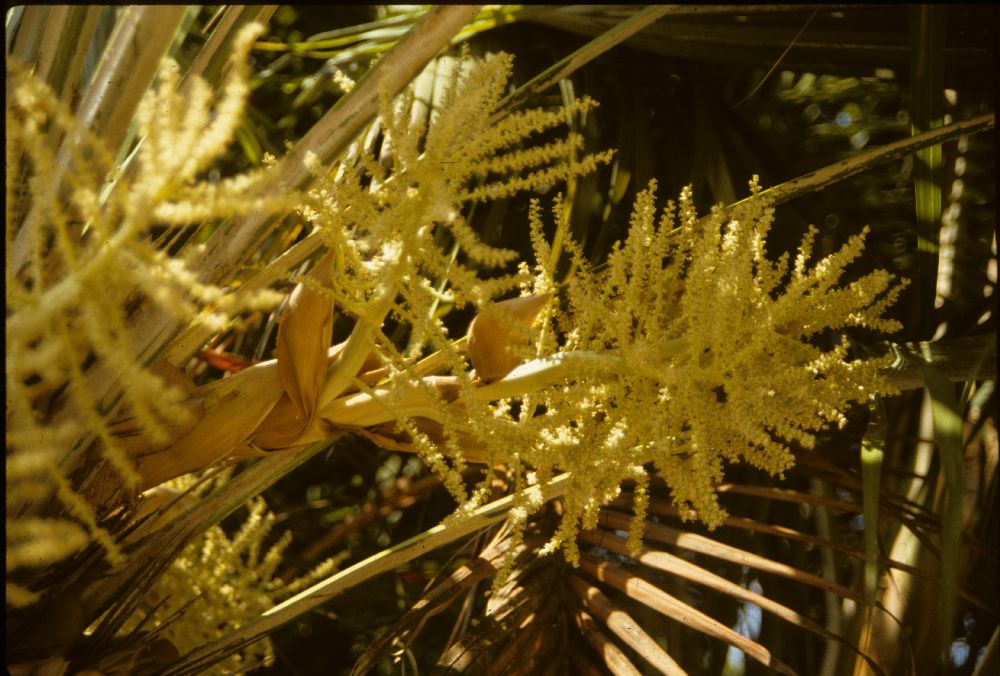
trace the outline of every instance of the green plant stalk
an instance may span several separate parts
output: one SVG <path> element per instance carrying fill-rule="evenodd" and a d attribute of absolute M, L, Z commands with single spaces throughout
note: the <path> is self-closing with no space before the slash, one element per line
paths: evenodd
<path fill-rule="evenodd" d="M 502 520 L 515 505 L 515 496 L 507 496 L 477 509 L 471 516 L 446 524 L 441 524 L 335 574 L 265 612 L 259 619 L 219 640 L 186 655 L 165 673 L 171 676 L 199 673 L 212 664 L 260 639 L 278 627 L 312 609 L 348 589 L 398 567 L 428 552 L 472 534 Z M 547 501 L 561 495 L 566 488 L 570 477 L 567 472 L 556 477 L 543 486 L 535 486 L 529 489 L 532 499 Z"/>
<path fill-rule="evenodd" d="M 929 131 L 866 151 L 848 159 L 842 160 L 794 179 L 762 191 L 759 197 L 771 200 L 775 204 L 783 203 L 827 187 L 852 176 L 881 165 L 901 159 L 925 148 L 991 129 L 995 127 L 995 114 L 990 113 Z M 731 209 L 750 200 L 747 198 L 727 207 Z"/>
<path fill-rule="evenodd" d="M 365 23 L 319 33 L 312 36 L 305 41 L 294 43 L 277 42 L 262 40 L 255 43 L 254 49 L 260 51 L 295 51 L 301 49 L 311 49 L 341 44 L 340 39 L 347 38 L 354 42 L 363 40 L 360 36 L 367 35 L 369 32 L 394 26 L 401 25 L 408 27 L 414 23 L 420 12 L 407 12 Z"/>
<path fill-rule="evenodd" d="M 887 423 L 881 402 L 877 401 L 870 405 L 871 418 L 861 448 L 864 530 L 865 558 L 863 582 L 865 599 L 869 609 L 873 608 L 878 589 L 879 571 L 879 502 L 881 487 L 881 470 L 884 457 L 884 442 Z"/>
<path fill-rule="evenodd" d="M 452 44 L 466 40 L 477 34 L 494 28 L 530 18 L 548 10 L 543 6 L 521 5 L 496 5 L 486 6 L 478 13 L 473 21 L 459 32 Z"/>
<path fill-rule="evenodd" d="M 953 631 L 957 602 L 962 531 L 962 500 L 964 481 L 964 449 L 962 441 L 963 416 L 961 406 L 955 394 L 955 385 L 932 365 L 930 352 L 919 354 L 912 350 L 909 355 L 910 360 L 923 376 L 931 402 L 931 410 L 946 492 L 941 531 L 941 559 L 942 593 L 940 599 L 939 623 L 940 633 L 938 646 L 942 669 L 946 670 L 951 666 L 949 649 L 953 636 Z"/>
<path fill-rule="evenodd" d="M 376 21 L 347 28 L 324 32 L 301 42 L 285 42 L 259 41 L 254 45 L 255 50 L 273 52 L 289 52 L 298 56 L 325 58 L 340 56 L 349 51 L 354 55 L 382 53 L 392 47 L 398 38 L 420 18 L 421 11 L 413 11 Z M 479 11 L 471 21 L 452 38 L 452 44 L 460 43 L 481 32 L 531 17 L 547 10 L 537 7 L 517 5 L 491 6 Z M 359 45 L 352 49 L 344 49 L 352 45 Z"/>
<path fill-rule="evenodd" d="M 396 38 L 405 33 L 409 26 L 404 25 L 392 27 L 386 27 L 354 32 L 340 37 L 289 43 L 262 41 L 256 43 L 254 49 L 259 51 L 276 52 L 289 52 L 296 55 L 310 57 L 316 54 L 323 54 L 336 55 L 342 53 L 349 46 L 367 42 L 382 41 L 382 45 L 366 45 L 370 48 L 375 47 L 377 51 L 384 51 L 392 46 Z M 412 23 L 414 17 L 408 17 Z"/>
<path fill-rule="evenodd" d="M 843 619 L 839 599 L 831 592 L 827 590 L 824 594 L 825 608 L 825 619 L 824 628 L 835 636 L 842 636 Z M 834 676 L 841 651 L 841 644 L 837 641 L 828 641 L 822 659 L 819 676 Z M 831 517 L 829 508 L 823 505 L 817 505 L 815 511 L 816 533 L 823 539 L 832 541 Z M 820 549 L 822 565 L 822 576 L 827 579 L 836 579 L 836 563 L 833 551 L 825 547 Z M 833 495 L 828 483 L 817 478 L 810 478 L 810 490 L 812 494 L 829 498 Z"/>
<path fill-rule="evenodd" d="M 910 5 L 909 12 L 912 135 L 938 128 L 943 124 L 944 53 L 946 5 Z M 920 150 L 916 155 L 913 176 L 917 225 L 918 275 L 918 308 L 926 311 L 920 318 L 920 333 L 930 333 L 936 291 L 940 228 L 942 212 L 942 149 L 940 143 Z"/>

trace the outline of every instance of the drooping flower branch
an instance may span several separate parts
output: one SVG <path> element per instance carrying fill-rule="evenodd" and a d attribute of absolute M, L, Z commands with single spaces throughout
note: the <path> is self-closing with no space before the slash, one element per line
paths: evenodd
<path fill-rule="evenodd" d="M 148 92 L 137 113 L 139 145 L 131 172 L 113 166 L 111 150 L 58 101 L 52 91 L 12 59 L 8 61 L 7 137 L 8 193 L 6 220 L 7 263 L 6 368 L 8 508 L 33 525 L 8 532 L 8 569 L 43 566 L 86 544 L 85 532 L 102 543 L 113 560 L 121 560 L 119 549 L 97 524 L 95 513 L 68 478 L 91 447 L 114 468 L 104 473 L 129 493 L 143 483 L 130 456 L 129 445 L 139 437 L 148 445 L 165 444 L 198 416 L 185 388 L 138 357 L 141 347 L 126 325 L 128 307 L 142 296 L 181 318 L 220 329 L 245 308 L 272 308 L 282 296 L 267 290 L 250 295 L 199 282 L 185 259 L 168 255 L 151 234 L 156 227 L 170 231 L 245 212 L 290 209 L 295 196 L 273 191 L 267 169 L 215 182 L 202 181 L 200 174 L 225 151 L 237 128 L 248 92 L 246 54 L 262 27 L 249 25 L 237 38 L 227 86 L 217 98 L 199 78 L 192 78 L 184 91 L 178 91 L 178 67 L 171 61 L 164 62 L 159 85 Z M 102 369 L 122 383 L 124 413 L 117 422 L 108 419 L 115 402 L 97 401 L 88 377 Z M 53 495 L 67 508 L 73 520 L 39 513 Z M 17 604 L 35 598 L 23 588 L 7 585 Z"/>
<path fill-rule="evenodd" d="M 862 250 L 864 233 L 854 237 L 840 250 L 810 265 L 814 230 L 806 236 L 791 267 L 786 253 L 775 262 L 767 258 L 765 244 L 775 213 L 767 202 L 758 198 L 756 178 L 751 184 L 752 199 L 726 216 L 718 209 L 698 220 L 688 189 L 656 218 L 654 183 L 636 199 L 628 239 L 613 250 L 605 273 L 595 275 L 575 249 L 579 273 L 568 286 L 568 311 L 554 313 L 553 332 L 566 336 L 562 350 L 614 353 L 621 359 L 613 375 L 601 370 L 536 399 L 545 410 L 543 432 L 557 442 L 553 465 L 573 470 L 583 490 L 577 500 L 589 518 L 599 501 L 617 492 L 617 484 L 652 463 L 671 488 L 675 504 L 713 526 L 724 517 L 712 490 L 727 462 L 745 462 L 778 475 L 792 465 L 789 443 L 812 447 L 816 432 L 828 423 L 843 425 L 846 406 L 892 389 L 879 374 L 887 359 L 849 359 L 847 338 L 826 351 L 813 340 L 820 332 L 862 327 L 891 332 L 900 326 L 880 316 L 902 289 L 886 271 L 875 271 L 845 286 L 838 285 L 845 268 Z M 590 487 L 604 487 L 603 496 Z"/>
<path fill-rule="evenodd" d="M 744 462 L 779 475 L 793 462 L 790 444 L 812 447 L 817 432 L 828 424 L 843 425 L 846 406 L 894 390 L 880 374 L 892 358 L 850 358 L 850 343 L 844 336 L 829 350 L 814 340 L 822 333 L 860 327 L 892 332 L 900 325 L 881 316 L 903 287 L 879 270 L 843 286 L 840 282 L 846 266 L 862 252 L 865 230 L 828 257 L 811 262 L 815 229 L 808 232 L 792 262 L 786 254 L 774 261 L 767 257 L 765 242 L 774 217 L 773 208 L 760 197 L 756 179 L 750 184 L 753 198 L 725 216 L 720 208 L 699 220 L 688 190 L 657 215 L 654 184 L 637 198 L 627 239 L 614 247 L 605 271 L 596 273 L 575 244 L 566 242 L 577 271 L 558 295 L 537 203 L 531 213 L 537 261 L 535 281 L 523 293 L 552 295 L 540 318 L 534 345 L 519 352 L 525 362 L 499 380 L 462 394 L 432 417 L 444 428 L 435 438 L 461 440 L 445 455 L 463 452 L 514 466 L 529 483 L 545 481 L 559 471 L 571 472 L 563 524 L 550 546 L 563 545 L 574 560 L 577 527 L 594 528 L 600 504 L 616 495 L 623 480 L 637 482 L 636 496 L 643 497 L 648 472 L 655 469 L 670 487 L 683 515 L 693 514 L 712 527 L 725 517 L 713 490 L 727 463 Z M 643 519 L 641 498 L 637 503 L 636 525 Z M 639 546 L 637 531 L 630 544 Z"/>
<path fill-rule="evenodd" d="M 463 215 L 463 206 L 585 173 L 609 159 L 610 153 L 578 156 L 583 141 L 574 134 L 535 148 L 530 139 L 597 105 L 585 98 L 569 109 L 515 112 L 492 124 L 511 70 L 510 56 L 495 55 L 466 60 L 434 116 L 415 125 L 409 116 L 413 93 L 381 101 L 382 157 L 367 154 L 327 169 L 309 160 L 315 181 L 296 206 L 327 250 L 293 294 L 279 325 L 277 358 L 205 386 L 171 387 L 160 374 L 132 359 L 120 311 L 135 289 L 190 320 L 223 328 L 232 311 L 276 300 L 272 293 L 245 298 L 197 281 L 184 262 L 153 246 L 146 238 L 153 221 L 174 226 L 249 210 L 288 209 L 290 197 L 269 191 L 266 171 L 208 185 L 196 178 L 223 149 L 247 94 L 239 67 L 212 116 L 208 88 L 194 80 L 188 109 L 176 91 L 177 71 L 170 65 L 138 115 L 143 139 L 136 171 L 105 187 L 100 143 L 74 158 L 79 167 L 66 210 L 29 205 L 29 223 L 8 214 L 8 242 L 22 238 L 19 227 L 41 228 L 27 266 L 6 271 L 15 298 L 8 319 L 9 472 L 24 478 L 54 471 L 65 441 L 89 427 L 128 485 L 146 489 L 218 461 L 300 448 L 343 431 L 356 431 L 389 448 L 417 452 L 442 478 L 461 505 L 458 515 L 469 514 L 488 498 L 485 482 L 469 493 L 460 476 L 467 462 L 509 466 L 520 488 L 515 513 L 522 523 L 539 506 L 524 489 L 568 471 L 564 519 L 549 548 L 562 546 L 574 561 L 576 531 L 594 526 L 599 507 L 627 480 L 636 483 L 636 524 L 640 524 L 649 472 L 656 469 L 671 487 L 675 502 L 712 526 L 724 517 L 712 490 L 726 463 L 746 462 L 778 475 L 792 464 L 789 444 L 811 445 L 822 425 L 843 423 L 845 406 L 890 388 L 879 376 L 882 359 L 850 359 L 847 339 L 825 351 L 813 339 L 821 332 L 860 327 L 889 331 L 898 327 L 880 316 L 902 288 L 881 270 L 839 287 L 844 268 L 862 252 L 863 235 L 811 265 L 812 231 L 794 258 L 768 259 L 764 245 L 775 214 L 751 183 L 752 200 L 698 219 L 688 190 L 657 215 L 654 185 L 637 197 L 627 240 L 615 246 L 605 270 L 598 273 L 569 238 L 559 244 L 573 259 L 573 277 L 558 282 L 537 203 L 530 210 L 530 235 L 537 263 L 503 274 L 518 254 L 486 245 Z M 28 76 L 15 73 L 14 151 L 17 167 L 23 154 L 38 186 L 56 157 L 43 143 L 40 127 L 50 119 L 69 130 L 74 122 Z M 121 374 L 132 427 L 111 426 L 89 403 L 82 363 L 92 358 Z M 452 340 L 434 307 L 441 302 L 479 309 L 465 348 Z M 56 427 L 40 405 L 66 382 L 75 407 L 62 404 L 71 428 Z M 345 344 L 328 346 L 334 307 L 356 322 Z M 410 329 L 407 349 L 394 345 L 381 334 L 390 316 Z M 97 532 L 63 477 L 61 497 Z M 80 529 L 63 520 L 67 544 L 83 545 Z M 522 297 L 496 302 L 515 288 Z M 557 219 L 569 213 L 556 201 Z"/>

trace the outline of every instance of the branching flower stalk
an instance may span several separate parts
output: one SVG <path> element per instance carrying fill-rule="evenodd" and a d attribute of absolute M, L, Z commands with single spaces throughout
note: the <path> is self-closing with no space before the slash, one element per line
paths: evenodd
<path fill-rule="evenodd" d="M 563 523 L 548 549 L 562 546 L 573 561 L 577 528 L 593 528 L 600 504 L 616 496 L 622 481 L 638 482 L 632 546 L 638 548 L 646 472 L 655 468 L 668 484 L 681 513 L 714 527 L 725 517 L 711 484 L 722 480 L 724 464 L 743 461 L 777 475 L 792 466 L 791 443 L 811 448 L 817 431 L 830 424 L 844 425 L 844 408 L 878 393 L 895 391 L 880 373 L 892 358 L 849 359 L 850 342 L 841 335 L 833 348 L 824 351 L 814 339 L 855 326 L 890 332 L 899 325 L 880 316 L 902 289 L 887 272 L 875 271 L 845 286 L 837 286 L 846 266 L 861 253 L 865 231 L 824 259 L 811 263 L 814 229 L 806 235 L 792 263 L 787 254 L 771 262 L 764 247 L 774 210 L 762 199 L 755 179 L 751 184 L 752 199 L 726 215 L 719 209 L 699 220 L 688 190 L 657 217 L 654 184 L 637 198 L 628 239 L 613 250 L 605 273 L 594 273 L 577 246 L 567 241 L 577 272 L 567 284 L 562 305 L 554 302 L 541 314 L 549 346 L 538 342 L 523 351 L 525 362 L 497 381 L 464 391 L 435 413 L 423 413 L 431 402 L 409 400 L 394 413 L 444 426 L 437 439 L 460 438 L 458 452 L 520 468 L 527 483 L 545 481 L 559 471 L 570 472 Z M 379 395 L 361 393 L 331 408 L 331 419 L 351 415 L 353 424 L 380 424 L 390 419 L 391 397 L 387 391 Z M 531 213 L 537 261 L 535 280 L 523 293 L 553 294 L 554 277 L 537 204 Z M 418 435 L 413 444 L 432 446 L 457 461 L 446 445 Z M 477 406 L 486 408 L 487 416 L 470 420 L 467 415 Z M 534 510 L 523 504 L 522 518 Z M 553 213 L 565 213 L 557 200 Z M 480 364 L 497 355 L 480 355 Z"/>
<path fill-rule="evenodd" d="M 25 266 L 16 265 L 17 257 L 7 259 L 6 364 L 8 511 L 24 514 L 45 506 L 54 486 L 44 477 L 58 477 L 58 499 L 89 527 L 90 534 L 105 545 L 113 561 L 122 557 L 66 479 L 88 447 L 72 443 L 79 438 L 94 440 L 113 469 L 109 474 L 130 490 L 141 483 L 123 438 L 140 435 L 154 445 L 165 443 L 196 416 L 184 389 L 136 359 L 125 323 L 128 304 L 142 295 L 188 321 L 223 328 L 234 315 L 248 308 L 272 308 L 281 297 L 268 289 L 248 296 L 199 282 L 190 272 L 188 262 L 156 247 L 149 235 L 154 226 L 175 229 L 239 213 L 289 209 L 295 196 L 270 190 L 270 170 L 257 171 L 211 183 L 198 178 L 226 148 L 240 120 L 248 91 L 245 55 L 261 27 L 245 29 L 236 42 L 229 82 L 217 102 L 205 82 L 193 77 L 184 93 L 177 91 L 179 73 L 175 63 L 165 61 L 159 86 L 148 93 L 136 114 L 141 142 L 134 174 L 108 184 L 112 168 L 111 151 L 58 102 L 53 93 L 12 60 L 8 60 L 6 242 L 26 242 Z M 38 563 L 50 560 L 45 549 L 80 541 L 75 521 L 47 516 L 36 516 L 60 533 L 58 545 L 42 528 L 26 540 L 9 541 L 8 572 L 28 562 L 19 552 Z M 88 371 L 108 369 L 122 382 L 129 434 L 107 418 L 107 402 L 96 402 L 88 384 Z M 70 146 L 69 171 L 56 171 L 58 141 L 63 136 L 79 140 Z M 22 587 L 8 585 L 8 599 L 18 603 L 35 598 Z"/>
<path fill-rule="evenodd" d="M 852 359 L 846 329 L 897 330 L 899 325 L 881 316 L 903 287 L 881 270 L 842 286 L 844 270 L 862 251 L 865 231 L 824 259 L 812 261 L 813 229 L 794 257 L 768 258 L 765 244 L 775 213 L 752 180 L 750 200 L 698 219 L 689 190 L 658 212 L 655 182 L 636 199 L 628 235 L 598 273 L 568 235 L 567 210 L 558 198 L 553 208 L 574 273 L 559 282 L 537 200 L 528 221 L 536 263 L 511 269 L 519 254 L 486 245 L 465 217 L 464 207 L 581 175 L 610 160 L 611 152 L 581 155 L 583 140 L 575 133 L 539 146 L 531 140 L 597 105 L 587 98 L 560 110 L 529 110 L 498 117 L 513 62 L 506 54 L 464 60 L 460 74 L 427 122 L 412 123 L 413 91 L 381 98 L 382 155 L 326 166 L 306 155 L 314 182 L 301 196 L 274 191 L 268 169 L 210 184 L 199 178 L 232 139 L 247 97 L 245 54 L 258 29 L 248 29 L 238 40 L 229 82 L 215 106 L 209 87 L 195 77 L 182 97 L 177 66 L 168 63 L 138 113 L 141 143 L 135 171 L 108 185 L 109 154 L 26 70 L 13 66 L 8 104 L 7 242 L 31 242 L 23 269 L 7 268 L 8 511 L 8 572 L 43 569 L 97 539 L 117 564 L 125 558 L 85 500 L 146 491 L 147 506 L 160 484 L 218 463 L 299 449 L 346 432 L 356 432 L 390 449 L 417 453 L 439 475 L 460 505 L 450 524 L 461 524 L 489 500 L 487 481 L 468 489 L 461 476 L 468 462 L 507 466 L 517 485 L 510 512 L 519 531 L 543 504 L 539 489 L 558 475 L 565 515 L 545 551 L 560 549 L 577 564 L 576 533 L 597 526 L 598 508 L 631 481 L 635 499 L 629 547 L 639 548 L 650 472 L 664 477 L 682 514 L 716 527 L 725 516 L 713 489 L 728 463 L 746 462 L 778 476 L 792 465 L 791 444 L 810 448 L 824 425 L 844 425 L 846 406 L 894 390 L 879 372 L 892 358 Z M 154 246 L 152 227 L 180 228 L 251 212 L 294 212 L 311 225 L 324 250 L 295 289 L 279 322 L 276 358 L 197 388 L 168 363 L 140 364 L 125 324 L 128 303 L 141 296 L 182 318 L 221 331 L 245 308 L 272 308 L 281 296 L 265 289 L 246 295 L 199 281 L 189 261 Z M 257 504 L 247 531 L 233 542 L 210 530 L 201 545 L 226 550 L 234 571 L 243 558 L 272 572 L 278 553 L 259 558 L 263 506 Z M 47 143 L 49 125 L 82 136 L 66 187 L 49 180 L 57 151 Z M 111 421 L 107 402 L 93 402 L 87 372 L 109 368 L 123 383 L 125 414 Z M 436 310 L 440 300 L 479 311 L 465 342 L 454 340 Z M 113 467 L 110 488 L 73 486 L 79 458 L 105 458 Z M 39 600 L 30 573 L 7 586 L 9 603 L 24 606 Z M 335 308 L 355 321 L 347 342 L 329 346 Z M 209 565 L 210 557 L 188 549 L 170 574 Z M 405 351 L 382 336 L 389 319 L 409 329 Z M 234 628 L 267 601 L 254 595 L 255 610 L 238 609 L 220 621 Z M 46 513 L 54 493 L 73 518 Z M 162 522 L 153 518 L 131 536 L 145 538 Z M 95 439 L 93 448 L 69 448 L 79 438 Z M 268 575 L 247 582 L 259 591 Z"/>
<path fill-rule="evenodd" d="M 712 489 L 727 462 L 745 462 L 778 475 L 792 465 L 790 442 L 811 448 L 817 431 L 827 424 L 843 425 L 846 405 L 892 389 L 879 373 L 888 359 L 849 359 L 847 338 L 828 351 L 815 344 L 821 333 L 861 326 L 889 332 L 900 326 L 880 316 L 902 289 L 887 272 L 875 271 L 844 287 L 837 286 L 844 269 L 862 250 L 864 233 L 851 239 L 840 251 L 810 265 L 815 230 L 809 230 L 791 266 L 786 253 L 775 262 L 766 257 L 765 241 L 773 220 L 773 208 L 760 198 L 756 178 L 751 183 L 752 200 L 724 216 L 720 208 L 698 220 L 688 190 L 656 216 L 654 183 L 636 199 L 628 238 L 611 252 L 606 272 L 595 275 L 577 247 L 570 245 L 579 272 L 568 284 L 566 309 L 551 313 L 551 334 L 565 337 L 559 349 L 617 355 L 613 375 L 601 368 L 584 369 L 566 386 L 539 390 L 531 399 L 546 412 L 525 422 L 550 443 L 529 448 L 531 466 L 569 469 L 580 485 L 566 493 L 584 527 L 592 527 L 598 504 L 616 494 L 621 481 L 637 477 L 652 463 L 669 485 L 682 514 L 693 513 L 711 527 L 725 518 Z M 568 517 L 559 536 L 572 559 L 575 525 Z M 553 272 L 539 267 L 538 286 L 548 288 Z M 540 213 L 535 208 L 533 228 L 540 230 Z M 546 250 L 535 250 L 538 261 L 546 261 Z"/>
<path fill-rule="evenodd" d="M 682 513 L 715 527 L 725 517 L 711 484 L 722 480 L 725 463 L 745 462 L 778 475 L 792 466 L 791 444 L 812 447 L 816 432 L 828 424 L 843 425 L 846 406 L 895 389 L 880 374 L 892 358 L 849 359 L 850 342 L 838 333 L 836 346 L 824 351 L 815 339 L 856 326 L 891 332 L 898 324 L 881 316 L 902 289 L 887 272 L 875 271 L 845 286 L 837 286 L 845 269 L 862 251 L 865 232 L 852 238 L 841 250 L 811 264 L 813 229 L 806 235 L 792 263 L 787 254 L 771 262 L 764 247 L 774 211 L 760 196 L 756 178 L 751 184 L 752 199 L 725 215 L 720 208 L 699 220 L 688 191 L 656 217 L 654 184 L 637 198 L 628 239 L 614 250 L 605 273 L 595 274 L 574 243 L 567 242 L 577 271 L 566 286 L 563 303 L 549 302 L 536 343 L 520 347 L 523 362 L 497 381 L 463 389 L 460 371 L 449 377 L 422 377 L 337 399 L 323 411 L 330 423 L 378 429 L 401 448 L 419 451 L 439 469 L 471 460 L 513 465 L 530 486 L 564 470 L 570 473 L 563 524 L 549 548 L 561 545 L 573 561 L 577 528 L 592 528 L 600 504 L 616 496 L 622 481 L 638 482 L 635 524 L 641 524 L 646 472 L 655 468 L 667 482 Z M 541 212 L 537 205 L 531 210 L 537 261 L 535 279 L 523 289 L 524 299 L 550 296 L 556 289 L 549 251 L 541 235 Z M 472 359 L 478 371 L 488 367 L 516 345 L 500 345 Z M 484 491 L 475 491 L 459 513 L 475 508 Z M 537 507 L 524 504 L 514 508 L 523 520 Z M 641 543 L 637 525 L 630 545 Z M 557 200 L 555 214 L 565 213 Z"/>

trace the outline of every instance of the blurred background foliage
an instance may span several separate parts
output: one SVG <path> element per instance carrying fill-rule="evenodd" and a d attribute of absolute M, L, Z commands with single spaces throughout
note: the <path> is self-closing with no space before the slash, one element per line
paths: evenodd
<path fill-rule="evenodd" d="M 742 198 L 752 173 L 769 187 L 914 133 L 918 116 L 945 124 L 995 110 L 995 7 L 951 5 L 934 9 L 937 40 L 917 40 L 920 7 L 843 5 L 765 6 L 682 6 L 540 95 L 531 105 L 556 106 L 586 95 L 599 100 L 600 108 L 573 123 L 591 150 L 618 149 L 613 164 L 564 188 L 572 199 L 572 233 L 595 263 L 603 260 L 613 242 L 625 235 L 632 199 L 655 177 L 665 197 L 691 183 L 700 210 Z M 931 267 L 921 265 L 916 181 L 923 158 L 913 156 L 881 166 L 782 205 L 768 246 L 774 254 L 793 249 L 810 223 L 819 227 L 818 254 L 830 253 L 866 224 L 873 230 L 858 272 L 881 267 L 914 281 L 893 311 L 906 327 L 897 340 L 951 338 L 996 331 L 992 292 L 996 280 L 995 139 L 988 133 L 944 144 L 934 176 L 941 203 L 933 219 Z M 282 526 L 295 533 L 283 576 L 290 578 L 342 548 L 346 563 L 362 559 L 434 525 L 455 506 L 416 458 L 389 452 L 350 437 L 280 481 L 264 495 Z M 246 169 L 301 137 L 343 94 L 336 71 L 356 79 L 421 16 L 421 6 L 293 6 L 280 6 L 253 55 L 256 71 L 250 108 L 228 170 Z M 435 552 L 392 574 L 355 588 L 274 634 L 277 662 L 267 673 L 345 673 L 366 648 L 391 628 L 429 586 L 483 543 L 476 539 L 456 548 Z M 463 35 L 473 54 L 503 50 L 516 55 L 514 85 L 522 84 L 639 9 L 627 6 L 525 7 L 490 8 Z M 975 524 L 990 553 L 972 572 L 982 604 L 963 604 L 952 650 L 954 673 L 970 673 L 997 620 L 996 575 L 986 573 L 996 554 L 996 519 Z M 717 617 L 730 616 L 746 635 L 771 637 L 770 649 L 805 673 L 814 673 L 825 643 L 817 638 L 782 646 L 782 628 L 726 598 L 699 594 L 688 584 L 680 596 Z M 432 665 L 484 594 L 428 619 L 418 639 L 393 659 L 383 658 L 378 673 L 417 673 L 417 665 Z M 483 206 L 474 216 L 486 241 L 527 253 L 527 196 Z M 723 496 L 729 512 L 807 532 L 815 529 L 816 516 L 809 504 L 780 502 L 735 494 Z M 763 673 L 759 664 L 745 664 L 719 643 L 668 640 L 677 661 L 697 673 Z M 921 417 L 923 396 L 918 390 L 888 402 L 897 442 L 888 444 L 892 463 L 905 474 Z M 750 531 L 722 530 L 712 536 L 775 558 L 787 556 L 802 570 L 822 570 L 827 552 L 756 538 Z M 761 578 L 730 563 L 718 562 L 714 571 L 791 605 L 806 606 L 822 616 L 822 595 Z M 249 359 L 270 355 L 275 335 L 263 316 L 220 341 L 220 346 Z M 828 434 L 818 452 L 854 468 L 866 415 L 859 411 L 849 428 Z M 832 520 L 830 535 L 859 547 L 864 521 L 848 513 Z M 918 102 L 926 77 L 914 65 L 923 57 L 941 66 L 929 105 Z M 807 465 L 780 485 L 808 491 L 817 487 L 816 472 Z M 676 630 L 648 611 L 641 616 L 649 633 L 676 638 Z M 754 470 L 737 469 L 732 482 L 763 485 L 775 482 Z M 997 506 L 995 475 L 983 478 L 982 504 Z M 858 571 L 850 562 L 838 561 L 835 572 L 848 579 Z M 470 317 L 463 314 L 451 318 L 459 335 Z M 215 11 L 206 6 L 195 25 Z"/>

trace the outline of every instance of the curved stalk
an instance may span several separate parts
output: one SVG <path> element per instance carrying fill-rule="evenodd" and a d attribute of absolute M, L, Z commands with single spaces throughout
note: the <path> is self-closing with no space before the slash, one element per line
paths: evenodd
<path fill-rule="evenodd" d="M 583 369 L 597 369 L 609 373 L 620 372 L 625 366 L 625 361 L 615 352 L 602 353 L 583 351 L 572 351 L 530 361 L 516 368 L 501 381 L 473 389 L 470 395 L 481 402 L 526 395 L 558 383 L 578 373 Z M 401 417 L 422 417 L 442 422 L 438 408 L 421 387 L 415 386 L 393 396 L 389 389 L 380 389 L 370 393 L 356 393 L 321 404 L 321 416 L 333 424 L 349 427 L 366 427 L 392 421 Z M 425 382 L 431 386 L 458 388 L 457 380 L 439 378 Z M 460 397 L 453 403 L 461 403 Z M 392 401 L 391 405 L 383 402 Z"/>
<path fill-rule="evenodd" d="M 595 369 L 612 373 L 619 371 L 625 367 L 625 360 L 616 352 L 601 353 L 589 351 L 570 351 L 527 362 L 516 368 L 500 381 L 472 390 L 472 396 L 481 401 L 489 401 L 530 394 L 577 374 L 583 369 Z"/>
<path fill-rule="evenodd" d="M 340 355 L 328 370 L 327 378 L 319 397 L 319 406 L 321 410 L 342 394 L 350 386 L 370 352 L 374 343 L 374 339 L 391 307 L 391 295 L 387 303 L 384 299 L 370 316 L 362 317 L 355 325 Z"/>
<path fill-rule="evenodd" d="M 922 374 L 901 356 L 900 351 L 908 348 L 929 350 L 937 370 L 953 381 L 995 376 L 989 367 L 995 363 L 996 342 L 994 336 L 975 336 L 954 340 L 903 346 L 888 343 L 880 346 L 881 351 L 889 350 L 899 355 L 897 362 L 883 371 L 883 375 L 891 385 L 901 390 L 923 388 Z M 594 369 L 611 374 L 622 371 L 627 367 L 624 358 L 616 352 L 569 351 L 523 363 L 501 380 L 472 390 L 471 396 L 480 401 L 491 401 L 530 394 L 559 383 L 585 369 Z M 366 427 L 392 421 L 400 417 L 423 417 L 441 422 L 438 409 L 420 387 L 394 396 L 388 389 L 380 388 L 371 393 L 362 392 L 327 400 L 322 407 L 322 417 L 333 424 L 349 427 Z M 456 387 L 458 383 L 436 377 L 433 385 L 441 387 Z M 439 360 L 435 357 L 430 368 L 436 368 Z M 393 400 L 391 413 L 386 403 Z"/>

